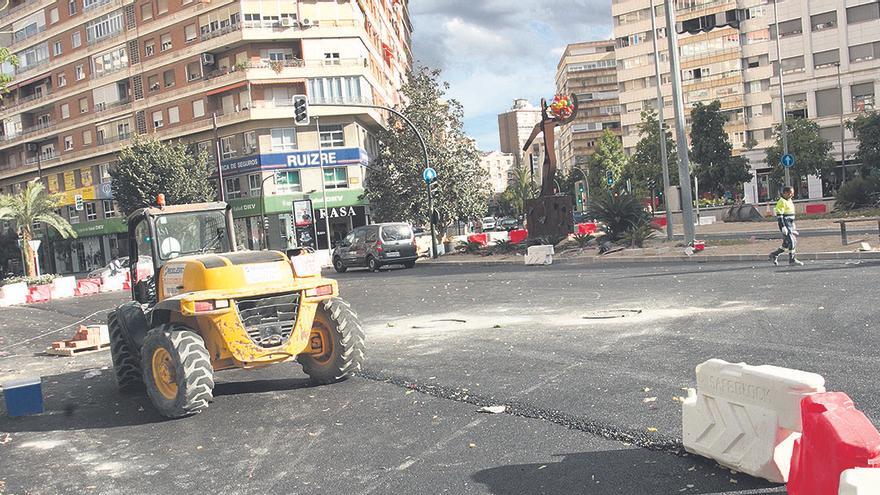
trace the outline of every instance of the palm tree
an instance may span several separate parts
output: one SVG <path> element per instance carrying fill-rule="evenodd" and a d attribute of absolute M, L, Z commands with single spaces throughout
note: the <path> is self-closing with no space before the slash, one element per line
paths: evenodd
<path fill-rule="evenodd" d="M 35 180 L 27 183 L 26 187 L 17 195 L 0 195 L 0 220 L 11 220 L 16 224 L 22 241 L 21 246 L 24 254 L 27 276 L 35 277 L 35 255 L 28 241 L 33 239 L 32 225 L 37 222 L 45 224 L 55 229 L 63 238 L 76 237 L 76 233 L 68 222 L 54 211 L 59 205 L 60 200 L 59 196 L 48 193 L 41 182 Z"/>
<path fill-rule="evenodd" d="M 539 187 L 534 182 L 528 169 L 523 166 L 518 166 L 513 169 L 511 179 L 507 189 L 503 194 L 504 199 L 509 203 L 517 216 L 521 216 L 525 211 L 525 204 L 528 200 L 536 198 L 540 191 Z"/>

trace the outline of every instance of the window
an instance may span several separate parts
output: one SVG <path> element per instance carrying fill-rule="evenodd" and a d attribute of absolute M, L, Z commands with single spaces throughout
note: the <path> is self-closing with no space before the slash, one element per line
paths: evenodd
<path fill-rule="evenodd" d="M 153 124 L 154 128 L 161 128 L 164 124 L 163 117 L 163 113 L 160 109 L 160 111 L 156 111 L 152 113 Z"/>
<path fill-rule="evenodd" d="M 811 16 L 811 27 L 813 32 L 816 32 L 836 28 L 837 24 L 837 11 L 831 11 L 824 13 L 818 14 Z"/>
<path fill-rule="evenodd" d="M 92 144 L 92 134 L 91 130 L 87 130 L 83 131 L 82 136 L 83 145 L 88 145 Z"/>
<path fill-rule="evenodd" d="M 126 46 L 120 46 L 92 57 L 92 74 L 97 77 L 128 67 L 128 60 Z"/>
<path fill-rule="evenodd" d="M 101 180 L 101 183 L 107 183 L 111 182 L 110 169 L 110 163 L 104 163 L 99 165 L 99 172 Z"/>
<path fill-rule="evenodd" d="M 93 221 L 97 220 L 97 210 L 95 202 L 85 202 L 86 220 L 89 221 Z"/>
<path fill-rule="evenodd" d="M 146 40 L 144 43 L 144 51 L 146 58 L 155 54 L 155 40 L 151 39 L 150 40 Z"/>
<path fill-rule="evenodd" d="M 79 217 L 79 213 L 74 206 L 67 206 L 68 218 L 70 224 L 78 224 L 80 219 Z"/>
<path fill-rule="evenodd" d="M 57 75 L 57 87 L 62 87 L 66 86 L 66 76 L 64 73 L 60 73 L 58 74 Z"/>
<path fill-rule="evenodd" d="M 256 197 L 260 195 L 261 191 L 261 183 L 262 179 L 260 174 L 250 174 L 248 178 L 250 193 L 250 197 Z"/>
<path fill-rule="evenodd" d="M 197 37 L 197 32 L 195 24 L 190 24 L 185 26 L 185 39 L 187 43 L 194 41 Z"/>
<path fill-rule="evenodd" d="M 121 9 L 99 17 L 89 22 L 86 26 L 87 40 L 91 43 L 116 34 L 122 31 L 123 21 L 123 15 Z"/>
<path fill-rule="evenodd" d="M 195 61 L 186 65 L 186 69 L 187 81 L 191 82 L 200 79 L 202 75 L 201 72 L 202 65 L 200 61 Z"/>
<path fill-rule="evenodd" d="M 227 159 L 236 156 L 236 151 L 234 147 L 234 136 L 226 136 L 220 138 L 220 145 L 222 158 Z"/>
<path fill-rule="evenodd" d="M 820 128 L 818 134 L 820 138 L 833 142 L 839 142 L 841 138 L 841 126 L 833 126 L 831 127 L 826 127 Z"/>
<path fill-rule="evenodd" d="M 807 98 L 805 93 L 799 93 L 801 94 L 787 95 L 785 103 L 787 117 L 802 118 L 809 118 L 807 104 Z"/>
<path fill-rule="evenodd" d="M 141 12 L 141 19 L 144 21 L 149 20 L 153 18 L 153 9 L 152 2 L 148 3 L 142 4 L 140 8 Z"/>
<path fill-rule="evenodd" d="M 874 20 L 880 18 L 880 3 L 873 1 L 872 2 L 852 7 L 847 8 L 847 24 L 853 24 Z"/>
<path fill-rule="evenodd" d="M 816 111 L 818 117 L 833 116 L 840 115 L 842 111 L 842 105 L 840 89 L 835 87 L 816 91 Z"/>
<path fill-rule="evenodd" d="M 169 124 L 175 124 L 180 122 L 179 114 L 179 109 L 176 105 L 168 109 L 168 116 Z"/>
<path fill-rule="evenodd" d="M 257 140 L 256 131 L 249 131 L 244 133 L 244 154 L 251 153 L 257 150 Z"/>
<path fill-rule="evenodd" d="M 58 56 L 62 54 L 62 42 L 60 41 L 55 41 L 53 47 L 53 54 L 54 56 Z"/>
<path fill-rule="evenodd" d="M 802 24 L 802 20 L 800 18 L 791 20 L 778 23 L 779 34 L 780 38 L 799 35 L 803 33 Z M 775 25 L 773 29 L 775 32 Z"/>
<path fill-rule="evenodd" d="M 166 51 L 172 48 L 172 40 L 170 32 L 162 35 L 160 39 L 161 45 L 160 49 L 162 50 L 160 51 Z"/>
<path fill-rule="evenodd" d="M 167 70 L 163 73 L 163 78 L 164 84 L 166 88 L 171 87 L 175 85 L 175 73 L 173 69 Z"/>
<path fill-rule="evenodd" d="M 235 199 L 241 197 L 240 182 L 238 176 L 233 178 L 227 178 L 224 180 L 225 184 L 226 194 L 229 199 Z"/>
<path fill-rule="evenodd" d="M 60 106 L 62 120 L 63 119 L 66 119 L 70 117 L 69 104 L 65 103 Z"/>
<path fill-rule="evenodd" d="M 76 14 L 77 12 L 77 5 L 76 0 L 70 0 L 68 5 L 69 15 L 72 16 Z"/>
<path fill-rule="evenodd" d="M 159 14 L 163 14 L 168 12 L 168 0 L 157 0 L 158 7 L 157 12 Z"/>
<path fill-rule="evenodd" d="M 300 175 L 300 171 L 284 171 L 276 173 L 276 190 L 283 194 L 298 192 L 302 191 Z"/>
<path fill-rule="evenodd" d="M 296 138 L 296 132 L 294 128 L 278 128 L 276 129 L 271 129 L 272 151 L 291 151 L 296 150 L 297 145 Z"/>
<path fill-rule="evenodd" d="M 816 53 L 813 54 L 814 67 L 817 69 L 821 68 L 834 66 L 839 63 L 839 50 L 837 49 L 830 50 Z"/>
<path fill-rule="evenodd" d="M 849 52 L 850 62 L 858 62 L 872 60 L 880 55 L 880 41 L 863 44 L 849 47 Z"/>
<path fill-rule="evenodd" d="M 852 99 L 852 111 L 859 112 L 873 111 L 876 107 L 874 102 L 875 96 L 874 81 L 859 84 L 856 84 L 851 87 Z"/>
<path fill-rule="evenodd" d="M 53 24 L 58 22 L 59 20 L 59 12 L 57 8 L 52 8 L 49 13 L 50 24 L 51 23 Z"/>
<path fill-rule="evenodd" d="M 330 125 L 321 127 L 320 142 L 321 146 L 327 148 L 340 147 L 344 147 L 344 134 L 342 125 Z"/>
<path fill-rule="evenodd" d="M 72 33 L 71 37 L 72 47 L 75 48 L 81 46 L 81 34 L 79 31 L 75 31 L 77 32 Z"/>
<path fill-rule="evenodd" d="M 804 71 L 804 58 L 802 55 L 794 57 L 782 59 L 781 69 L 783 74 L 785 74 Z"/>
<path fill-rule="evenodd" d="M 324 65 L 340 65 L 340 54 L 337 52 L 328 53 L 324 53 Z"/>
<path fill-rule="evenodd" d="M 103 200 L 102 203 L 104 214 L 104 218 L 107 219 L 112 218 L 116 216 L 115 204 L 113 200 Z"/>
<path fill-rule="evenodd" d="M 75 76 L 77 81 L 79 81 L 85 78 L 84 66 L 82 65 L 77 65 L 75 68 Z"/>
<path fill-rule="evenodd" d="M 193 112 L 193 118 L 203 117 L 205 114 L 205 109 L 204 100 L 196 100 L 192 102 Z"/>
<path fill-rule="evenodd" d="M 311 101 L 315 103 L 328 102 L 357 102 L 363 100 L 363 95 L 362 88 L 369 88 L 368 83 L 360 77 L 356 76 L 338 77 L 316 78 L 308 80 L 308 92 Z"/>
<path fill-rule="evenodd" d="M 148 77 L 148 87 L 150 92 L 154 92 L 160 90 L 161 87 L 159 81 L 159 75 L 152 75 Z"/>
<path fill-rule="evenodd" d="M 74 146 L 73 141 L 73 137 L 71 136 L 65 136 L 64 139 L 64 150 L 67 151 L 73 150 Z"/>
<path fill-rule="evenodd" d="M 325 188 L 332 189 L 347 188 L 348 186 L 347 167 L 335 167 L 331 168 L 324 168 L 324 174 Z"/>

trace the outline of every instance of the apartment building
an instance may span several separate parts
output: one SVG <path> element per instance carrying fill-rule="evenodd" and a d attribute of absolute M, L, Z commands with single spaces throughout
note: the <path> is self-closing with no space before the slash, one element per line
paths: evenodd
<path fill-rule="evenodd" d="M 483 153 L 480 162 L 481 168 L 486 171 L 491 187 L 491 195 L 498 195 L 507 190 L 509 183 L 511 170 L 514 166 L 515 158 L 514 154 L 495 151 Z"/>
<path fill-rule="evenodd" d="M 599 139 L 605 130 L 609 129 L 619 136 L 621 131 L 620 120 L 620 106 L 618 102 L 618 90 L 614 40 L 604 40 L 571 44 L 567 46 L 558 64 L 556 78 L 557 93 L 567 95 L 576 94 L 579 102 L 579 111 L 577 117 L 572 122 L 557 129 L 557 146 L 560 170 L 570 170 L 574 167 L 586 168 Z"/>
<path fill-rule="evenodd" d="M 257 248 L 263 234 L 259 220 L 263 206 L 271 221 L 267 236 L 270 248 L 282 249 L 294 244 L 291 214 L 293 200 L 312 199 L 315 219 L 330 216 L 330 239 L 340 238 L 352 227 L 366 223 L 369 212 L 362 199 L 364 170 L 376 151 L 375 132 L 383 123 L 383 115 L 373 110 L 318 106 L 322 104 L 370 103 L 390 106 L 400 102 L 399 90 L 412 63 L 410 25 L 407 0 L 316 0 L 283 2 L 274 0 L 14 0 L 0 15 L 0 42 L 20 58 L 19 68 L 2 68 L 15 77 L 0 107 L 0 193 L 17 192 L 26 181 L 40 177 L 50 192 L 63 194 L 64 204 L 59 213 L 68 218 L 80 236 L 74 240 L 56 240 L 41 227 L 36 230 L 49 240 L 39 249 L 43 264 L 60 273 L 82 272 L 126 254 L 125 224 L 114 205 L 109 173 L 117 152 L 136 135 L 182 140 L 213 155 L 218 146 L 226 198 L 233 205 L 239 246 Z M 292 95 L 308 94 L 313 121 L 310 126 L 293 126 Z M 321 163 L 323 167 L 328 211 L 323 211 Z M 318 222 L 320 248 L 327 244 L 322 222 Z M 74 207 L 77 196 L 84 200 L 81 212 Z"/>

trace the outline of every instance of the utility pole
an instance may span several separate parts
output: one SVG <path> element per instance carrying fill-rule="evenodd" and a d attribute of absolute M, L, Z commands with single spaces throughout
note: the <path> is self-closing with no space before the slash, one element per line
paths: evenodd
<path fill-rule="evenodd" d="M 671 0 L 664 0 L 664 7 L 667 26 L 667 37 L 669 49 L 670 71 L 672 86 L 672 94 L 676 125 L 677 152 L 679 159 L 679 183 L 681 184 L 683 229 L 686 245 L 692 245 L 695 238 L 695 232 L 693 206 L 693 198 L 690 186 L 691 179 L 689 168 L 688 143 L 685 128 L 685 120 L 678 50 L 677 45 L 677 33 L 675 23 L 675 2 Z"/>
<path fill-rule="evenodd" d="M 319 116 L 315 117 L 318 141 L 318 147 L 319 163 L 321 174 L 321 179 L 323 203 L 323 211 L 325 223 L 325 230 L 327 242 L 327 247 L 328 251 L 332 250 L 330 239 L 329 212 L 327 204 L 326 181 L 320 134 Z"/>
<path fill-rule="evenodd" d="M 653 0 L 649 0 L 651 4 L 651 11 L 650 15 L 652 27 L 652 36 L 657 94 L 658 119 L 659 121 L 661 158 L 663 180 L 665 209 L 666 213 L 666 224 L 667 240 L 671 241 L 673 237 L 672 215 L 669 207 L 668 192 L 671 186 L 669 172 L 665 130 L 664 103 L 661 87 L 661 76 L 657 38 L 657 30 L 655 16 L 656 12 L 653 4 Z M 652 195 L 652 210 L 653 208 L 653 193 Z"/>
<path fill-rule="evenodd" d="M 778 11 L 777 6 L 778 0 L 773 0 L 774 19 L 775 31 L 775 42 L 777 53 L 777 64 L 778 78 L 780 89 L 780 95 L 782 122 L 783 156 L 789 154 L 788 139 L 788 131 L 787 126 L 784 83 L 783 72 L 781 63 L 782 59 L 779 38 L 779 34 Z M 791 177 L 789 167 L 784 167 L 784 178 L 786 186 L 791 186 Z"/>
<path fill-rule="evenodd" d="M 837 69 L 838 88 L 840 92 L 841 96 L 840 129 L 841 161 L 843 176 L 842 182 L 846 183 L 847 179 L 846 168 L 845 141 L 844 112 L 845 101 L 843 97 L 841 77 L 841 65 L 839 61 L 836 65 Z"/>
<path fill-rule="evenodd" d="M 216 164 L 219 186 L 219 199 L 221 202 L 225 201 L 225 194 L 221 156 L 221 150 L 218 132 L 217 119 L 217 115 L 215 111 L 212 116 L 213 128 L 213 133 L 215 152 Z"/>

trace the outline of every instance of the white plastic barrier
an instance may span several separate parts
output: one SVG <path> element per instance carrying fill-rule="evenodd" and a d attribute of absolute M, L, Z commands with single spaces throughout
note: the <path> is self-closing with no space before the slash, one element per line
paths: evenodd
<path fill-rule="evenodd" d="M 525 265 L 548 265 L 552 264 L 554 252 L 554 246 L 550 245 L 529 246 L 525 260 Z"/>
<path fill-rule="evenodd" d="M 120 273 L 118 274 L 101 277 L 101 285 L 100 292 L 104 293 L 109 292 L 122 291 L 124 287 L 125 277 L 125 273 Z"/>
<path fill-rule="evenodd" d="M 29 291 L 27 284 L 23 281 L 18 283 L 10 284 L 0 287 L 0 307 L 13 305 L 24 304 L 27 302 L 27 298 Z"/>
<path fill-rule="evenodd" d="M 880 495 L 880 469 L 876 468 L 854 468 L 842 472 L 840 478 L 838 495 Z"/>
<path fill-rule="evenodd" d="M 750 366 L 743 363 L 731 363 L 718 359 L 712 359 L 696 366 L 697 390 L 689 389 L 687 398 L 683 404 L 683 443 L 686 450 L 715 460 L 723 466 L 777 483 L 787 482 L 794 441 L 799 438 L 802 428 L 800 402 L 807 395 L 825 391 L 823 377 L 817 374 L 772 366 Z"/>
<path fill-rule="evenodd" d="M 492 231 L 487 233 L 487 239 L 490 244 L 496 242 L 500 240 L 508 240 L 509 236 L 508 232 L 504 231 Z"/>
<path fill-rule="evenodd" d="M 62 277 L 54 279 L 51 285 L 51 293 L 52 299 L 58 299 L 74 297 L 77 284 L 76 282 L 76 278 L 72 276 Z"/>

